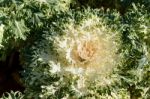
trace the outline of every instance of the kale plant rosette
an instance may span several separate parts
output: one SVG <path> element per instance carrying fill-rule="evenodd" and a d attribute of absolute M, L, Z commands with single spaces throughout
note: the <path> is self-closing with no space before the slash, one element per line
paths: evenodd
<path fill-rule="evenodd" d="M 107 87 L 112 85 L 118 78 L 112 76 L 113 74 L 113 70 L 117 67 L 121 60 L 121 56 L 118 50 L 120 47 L 120 34 L 117 30 L 116 24 L 119 19 L 119 14 L 115 12 L 113 14 L 109 11 L 104 13 L 104 10 L 97 10 L 85 9 L 81 11 L 72 10 L 74 11 L 68 11 L 67 13 L 63 13 L 56 15 L 51 25 L 46 29 L 45 29 L 40 41 L 34 42 L 34 44 L 25 48 L 25 64 L 24 76 L 26 88 L 25 93 L 27 98 L 59 98 L 59 99 L 64 98 L 79 98 L 104 97 L 101 92 L 97 91 L 102 87 L 103 91 L 103 87 L 107 90 Z M 123 89 L 122 92 L 125 94 L 127 94 Z M 108 93 L 105 91 L 106 95 Z"/>
<path fill-rule="evenodd" d="M 60 12 L 64 12 L 70 9 L 70 5 L 74 3 L 73 2 L 72 0 L 1 0 L 0 3 L 0 31 L 2 31 L 0 34 L 1 35 L 0 42 L 0 60 L 6 61 L 5 60 L 6 56 L 10 54 L 14 49 L 18 51 L 24 46 L 27 44 L 25 43 L 29 44 L 30 40 L 34 41 L 35 38 L 41 34 L 43 33 L 41 32 L 38 33 L 34 31 L 40 31 L 44 28 L 42 27 L 46 27 L 45 24 L 47 25 L 46 21 L 50 20 L 53 15 L 58 13 Z"/>
<path fill-rule="evenodd" d="M 119 74 L 118 78 L 120 78 L 121 86 L 123 89 L 127 89 L 130 94 L 130 98 L 132 99 L 141 98 L 148 99 L 149 97 L 149 91 L 150 87 L 149 86 L 150 82 L 149 77 L 150 79 L 149 68 L 149 37 L 150 39 L 149 30 L 149 14 L 144 6 L 145 5 L 136 4 L 132 4 L 132 6 L 128 11 L 123 17 L 122 25 L 124 26 L 122 33 L 123 34 L 122 37 L 123 42 L 122 46 L 123 56 L 124 56 L 121 67 L 119 67 L 118 74 Z"/>

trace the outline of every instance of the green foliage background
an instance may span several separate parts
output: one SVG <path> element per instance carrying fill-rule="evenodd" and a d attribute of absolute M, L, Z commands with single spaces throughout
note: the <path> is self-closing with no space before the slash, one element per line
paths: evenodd
<path fill-rule="evenodd" d="M 20 52 L 20 62 L 25 70 L 21 73 L 23 76 L 24 84 L 26 88 L 23 94 L 22 98 L 29 99 L 39 99 L 42 94 L 45 98 L 42 99 L 60 99 L 68 94 L 76 99 L 78 98 L 83 99 L 95 99 L 100 98 L 105 99 L 109 97 L 112 99 L 120 98 L 123 99 L 149 99 L 150 97 L 150 13 L 150 0 L 0 0 L 0 61 L 6 61 L 6 56 L 10 54 L 12 50 L 16 50 Z M 104 19 L 106 23 L 111 29 L 119 32 L 121 36 L 121 41 L 122 43 L 120 48 L 118 48 L 118 52 L 122 54 L 122 59 L 120 64 L 114 71 L 113 75 L 117 76 L 117 81 L 113 84 L 104 88 L 102 87 L 96 88 L 91 88 L 91 90 L 94 90 L 95 94 L 90 94 L 86 96 L 78 97 L 70 88 L 71 81 L 68 85 L 62 85 L 57 93 L 55 93 L 55 96 L 49 96 L 49 90 L 42 90 L 41 86 L 55 82 L 59 81 L 59 75 L 53 75 L 49 72 L 44 73 L 46 69 L 50 69 L 47 64 L 43 62 L 38 60 L 40 53 L 46 49 L 53 49 L 53 44 L 47 42 L 47 36 L 51 36 L 51 33 L 63 29 L 63 22 L 67 22 L 68 17 L 72 18 L 76 18 L 75 20 L 80 22 L 81 16 L 85 16 L 93 13 Z M 7 99 L 4 95 L 2 99 Z M 16 94 L 12 92 L 11 94 Z"/>

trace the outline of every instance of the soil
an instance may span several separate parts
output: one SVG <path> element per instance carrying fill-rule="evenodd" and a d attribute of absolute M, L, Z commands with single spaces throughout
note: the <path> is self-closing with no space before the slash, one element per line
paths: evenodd
<path fill-rule="evenodd" d="M 23 92 L 25 88 L 24 87 L 22 83 L 21 78 L 20 71 L 23 70 L 21 64 L 20 66 L 19 57 L 19 52 L 17 51 L 12 51 L 10 55 L 8 56 L 7 57 L 5 61 L 0 61 L 0 97 L 4 94 L 2 93 L 9 92 L 12 90 L 15 91 L 19 91 Z"/>

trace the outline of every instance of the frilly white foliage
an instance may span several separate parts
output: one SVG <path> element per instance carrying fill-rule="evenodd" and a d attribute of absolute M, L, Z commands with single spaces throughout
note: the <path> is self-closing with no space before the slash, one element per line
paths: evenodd
<path fill-rule="evenodd" d="M 115 43 L 115 35 L 117 38 L 118 33 L 111 32 L 106 26 L 101 24 L 101 19 L 95 16 L 92 16 L 92 17 L 84 21 L 83 21 L 81 25 L 76 25 L 72 22 L 68 24 L 65 25 L 66 29 L 62 32 L 64 32 L 64 35 L 59 37 L 60 36 L 54 37 L 54 40 L 55 46 L 60 57 L 63 61 L 59 63 L 64 67 L 62 68 L 64 68 L 75 74 L 73 69 L 71 68 L 77 69 L 75 68 L 84 69 L 81 71 L 83 71 L 81 75 L 93 75 L 93 73 L 96 74 L 105 75 L 110 72 L 112 71 L 112 70 L 116 65 L 118 58 L 119 55 L 115 54 L 117 53 L 118 45 L 116 41 Z"/>
<path fill-rule="evenodd" d="M 54 33 L 52 37 L 50 37 L 54 44 L 54 48 L 57 52 L 58 53 L 57 57 L 58 63 L 56 64 L 52 63 L 51 65 L 52 69 L 51 73 L 56 73 L 56 71 L 58 71 L 60 75 L 64 75 L 64 77 L 71 74 L 74 80 L 76 80 L 76 83 L 72 84 L 72 89 L 76 92 L 82 94 L 80 95 L 86 94 L 87 89 L 90 82 L 98 81 L 97 85 L 101 86 L 110 85 L 112 81 L 113 82 L 109 76 L 113 71 L 113 69 L 117 67 L 117 63 L 119 62 L 119 54 L 117 54 L 117 53 L 119 46 L 119 42 L 116 42 L 117 38 L 118 40 L 119 34 L 115 31 L 111 31 L 111 29 L 107 26 L 104 23 L 102 19 L 95 15 L 91 15 L 91 17 L 84 19 L 79 23 L 81 24 L 75 24 L 74 19 L 69 19 L 68 23 L 64 24 L 65 29 L 62 31 L 63 35 L 57 35 L 57 37 Z M 65 80 L 62 81 L 65 82 Z"/>
<path fill-rule="evenodd" d="M 120 45 L 120 34 L 112 27 L 107 24 L 108 20 L 102 17 L 98 16 L 98 10 L 84 9 L 86 11 L 69 11 L 66 13 L 61 13 L 56 16 L 56 21 L 55 19 L 52 21 L 48 31 L 45 31 L 45 34 L 42 35 L 44 39 L 37 42 L 37 47 L 30 47 L 31 49 L 35 49 L 33 53 L 35 54 L 31 57 L 33 61 L 28 64 L 29 69 L 25 69 L 25 74 L 27 74 L 25 83 L 27 87 L 25 91 L 27 98 L 39 97 L 43 99 L 49 99 L 47 98 L 56 99 L 76 99 L 81 98 L 91 93 L 92 90 L 89 88 L 92 86 L 96 87 L 95 91 L 100 87 L 105 87 L 111 85 L 116 79 L 110 77 L 114 69 L 118 66 L 120 59 L 120 55 L 118 52 Z M 101 93 L 95 92 L 95 96 L 97 94 Z M 32 91 L 32 93 L 29 92 Z"/>
<path fill-rule="evenodd" d="M 4 30 L 4 25 L 2 23 L 0 26 L 0 47 L 2 47 L 1 43 L 2 43 L 3 36 Z"/>

